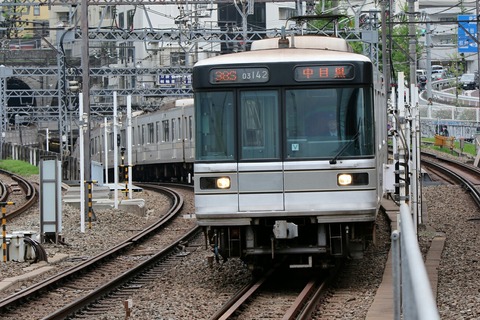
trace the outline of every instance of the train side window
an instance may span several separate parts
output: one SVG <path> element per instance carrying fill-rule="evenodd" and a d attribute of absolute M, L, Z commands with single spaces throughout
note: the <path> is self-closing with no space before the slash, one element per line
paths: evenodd
<path fill-rule="evenodd" d="M 140 134 L 140 143 L 138 144 L 143 145 L 145 144 L 145 126 L 146 125 L 142 124 Z"/>
<path fill-rule="evenodd" d="M 147 126 L 148 131 L 147 140 L 147 144 L 149 144 L 154 143 L 154 137 L 155 139 L 154 130 L 154 124 L 152 123 L 148 123 Z"/>
<path fill-rule="evenodd" d="M 161 138 L 160 121 L 157 121 L 155 125 L 156 138 L 155 142 L 157 143 L 162 141 Z"/>
<path fill-rule="evenodd" d="M 162 124 L 163 140 L 161 141 L 166 142 L 170 141 L 169 136 L 169 120 L 164 120 L 163 119 Z"/>

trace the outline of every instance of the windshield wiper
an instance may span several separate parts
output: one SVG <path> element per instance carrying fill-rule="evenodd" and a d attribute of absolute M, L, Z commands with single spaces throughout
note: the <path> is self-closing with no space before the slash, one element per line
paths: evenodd
<path fill-rule="evenodd" d="M 353 136 L 351 140 L 346 143 L 329 162 L 331 164 L 336 164 L 337 162 L 338 157 L 350 146 L 357 140 L 360 134 L 360 131 L 357 131 L 355 135 Z"/>

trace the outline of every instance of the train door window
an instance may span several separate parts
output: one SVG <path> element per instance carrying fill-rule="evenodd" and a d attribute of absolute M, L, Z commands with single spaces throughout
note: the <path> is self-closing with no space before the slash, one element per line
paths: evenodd
<path fill-rule="evenodd" d="M 135 145 L 136 138 L 136 134 L 135 127 L 132 127 L 132 139 L 131 144 L 134 145 Z"/>
<path fill-rule="evenodd" d="M 170 138 L 169 131 L 169 120 L 163 120 L 162 123 L 163 139 L 162 141 L 166 142 L 170 141 L 169 136 Z"/>
<path fill-rule="evenodd" d="M 147 141 L 148 144 L 151 144 L 155 142 L 154 139 L 155 138 L 154 131 L 154 124 L 152 123 L 148 123 L 147 126 L 148 130 Z"/>
<path fill-rule="evenodd" d="M 189 140 L 192 140 L 193 136 L 193 120 L 192 116 L 189 116 L 188 121 L 189 122 L 188 127 L 189 136 L 188 137 Z"/>
<path fill-rule="evenodd" d="M 119 140 L 120 146 L 121 146 L 125 147 L 126 145 L 126 131 L 125 129 L 121 129 L 120 134 L 120 142 Z"/>
<path fill-rule="evenodd" d="M 197 161 L 230 161 L 234 159 L 235 153 L 235 129 L 236 131 L 234 112 L 234 96 L 232 91 L 218 91 L 214 92 L 197 92 L 194 99 L 195 107 L 195 143 L 197 147 L 195 149 L 196 155 L 195 157 Z"/>
<path fill-rule="evenodd" d="M 279 137 L 279 112 L 278 95 L 277 91 L 245 91 L 240 93 L 240 129 L 241 127 L 240 142 L 241 146 L 240 157 L 242 160 L 249 159 L 270 159 L 279 158 L 280 154 Z"/>
<path fill-rule="evenodd" d="M 156 142 L 157 143 L 162 141 L 161 138 L 160 121 L 157 121 L 155 125 L 156 139 L 155 143 Z"/>
<path fill-rule="evenodd" d="M 113 132 L 110 132 L 108 136 L 108 150 L 113 150 L 114 142 L 114 136 Z"/>
<path fill-rule="evenodd" d="M 145 144 L 145 126 L 146 125 L 142 124 L 140 134 L 140 143 L 138 144 L 143 145 Z"/>
<path fill-rule="evenodd" d="M 180 116 L 178 119 L 177 117 L 178 125 L 178 136 L 177 134 L 178 140 L 180 140 L 182 139 L 182 124 Z"/>
<path fill-rule="evenodd" d="M 172 118 L 174 119 L 171 119 L 172 130 L 171 131 L 171 137 L 172 141 L 175 141 L 176 135 L 176 130 L 177 128 L 176 123 L 176 119 Z"/>
<path fill-rule="evenodd" d="M 182 133 L 182 138 L 183 140 L 187 140 L 189 139 L 188 132 L 188 118 L 186 117 L 183 118 Z"/>

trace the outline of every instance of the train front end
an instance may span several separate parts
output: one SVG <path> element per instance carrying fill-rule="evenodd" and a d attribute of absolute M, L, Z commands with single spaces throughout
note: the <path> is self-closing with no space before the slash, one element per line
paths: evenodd
<path fill-rule="evenodd" d="M 196 154 L 195 159 L 195 212 L 198 224 L 204 228 L 213 251 L 219 260 L 238 256 L 253 267 L 276 261 L 285 260 L 293 267 L 327 266 L 336 257 L 359 257 L 371 237 L 382 194 L 382 163 L 385 159 L 385 138 L 378 133 L 384 130 L 385 106 L 376 106 L 372 64 L 366 57 L 351 53 L 341 39 L 318 37 L 296 37 L 295 47 L 281 48 L 270 48 L 274 39 L 262 40 L 259 50 L 227 55 L 201 61 L 194 67 L 193 80 L 195 95 Z"/>

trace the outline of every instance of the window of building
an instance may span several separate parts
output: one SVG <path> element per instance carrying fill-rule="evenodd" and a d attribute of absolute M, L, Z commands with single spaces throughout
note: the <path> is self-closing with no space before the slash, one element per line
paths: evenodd
<path fill-rule="evenodd" d="M 294 16 L 295 16 L 296 12 L 296 10 L 297 9 L 293 8 L 280 7 L 279 10 L 279 19 L 282 20 L 286 20 Z"/>

